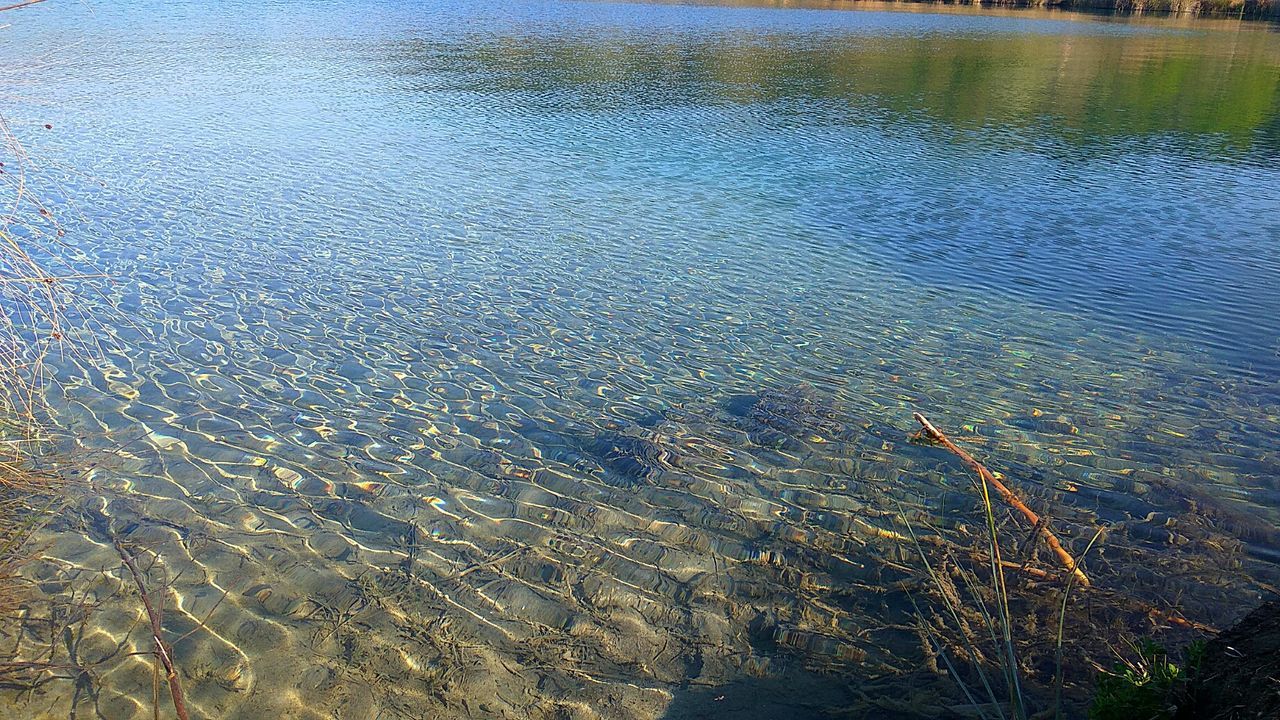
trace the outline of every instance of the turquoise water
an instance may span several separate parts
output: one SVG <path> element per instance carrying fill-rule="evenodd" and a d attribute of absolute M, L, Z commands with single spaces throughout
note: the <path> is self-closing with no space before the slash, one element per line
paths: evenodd
<path fill-rule="evenodd" d="M 153 582 L 169 586 L 167 624 L 192 705 L 205 717 L 827 717 L 854 706 L 926 716 L 955 685 L 920 671 L 922 649 L 901 584 L 919 559 L 877 530 L 906 532 L 901 514 L 967 546 L 980 519 L 964 468 L 942 451 L 907 442 L 919 409 L 1006 476 L 1076 553 L 1106 524 L 1093 582 L 1130 600 L 1087 604 L 1079 621 L 1183 642 L 1195 635 L 1148 616 L 1152 607 L 1218 626 L 1237 618 L 1276 584 L 1280 541 L 1280 41 L 1272 25 L 1142 22 L 1042 13 L 984 14 L 570 2 L 285 2 L 50 4 L 5 16 L 6 117 L 39 166 L 36 180 L 65 227 L 73 266 L 109 279 L 83 281 L 75 316 L 95 318 L 89 352 L 55 357 L 48 406 L 59 432 L 45 460 L 85 479 L 66 518 L 46 529 L 47 559 L 34 571 L 50 594 L 87 593 L 99 607 L 55 656 L 94 673 L 3 698 L 29 714 L 151 717 L 149 646 L 110 538 L 158 553 Z M 1068 694 L 1087 693 L 1087 660 L 1111 664 L 1105 650 L 1080 647 Z M 1015 545 L 1031 530 L 1008 520 Z"/>

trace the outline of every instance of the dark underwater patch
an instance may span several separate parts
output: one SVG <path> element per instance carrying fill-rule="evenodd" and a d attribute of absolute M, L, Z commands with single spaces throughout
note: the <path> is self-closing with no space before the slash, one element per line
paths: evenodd
<path fill-rule="evenodd" d="M 767 447 L 788 447 L 797 439 L 816 434 L 832 437 L 842 436 L 847 428 L 839 419 L 840 413 L 837 403 L 808 384 L 802 384 L 778 389 L 768 388 L 757 393 L 731 396 L 724 403 L 725 411 L 739 419 L 738 424 L 751 435 L 753 442 Z"/>
<path fill-rule="evenodd" d="M 673 448 L 660 442 L 656 434 L 648 432 L 625 432 L 606 430 L 596 434 L 584 447 L 584 452 L 597 460 L 606 471 L 606 481 L 615 486 L 626 487 L 649 484 L 657 474 L 677 464 L 677 457 Z"/>

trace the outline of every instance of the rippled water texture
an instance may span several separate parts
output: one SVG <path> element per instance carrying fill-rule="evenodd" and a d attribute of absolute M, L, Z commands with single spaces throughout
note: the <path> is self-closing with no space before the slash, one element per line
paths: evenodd
<path fill-rule="evenodd" d="M 942 451 L 906 442 L 919 408 L 1006 475 L 1078 553 L 1101 522 L 1113 525 L 1092 562 L 1095 582 L 1210 625 L 1232 622 L 1276 582 L 1280 543 L 1280 38 L 1271 25 L 1110 21 L 1049 14 L 984 15 L 562 2 L 281 2 L 47 3 L 4 17 L 5 114 L 43 168 L 39 179 L 90 271 L 113 279 L 84 285 L 82 312 L 99 320 L 98 349 L 56 359 L 50 409 L 67 436 L 48 456 L 86 479 L 68 514 L 44 532 L 48 558 L 33 569 L 44 590 L 96 606 L 47 652 L 93 673 L 2 696 L 23 716 L 151 718 L 152 670 L 149 635 L 109 538 L 160 554 L 147 577 L 168 587 L 166 623 L 193 707 L 201 717 L 504 717 L 511 718 L 808 717 L 882 696 L 895 677 L 921 688 L 921 645 L 899 584 L 918 559 L 879 530 L 904 531 L 900 512 L 966 543 L 979 519 L 965 469 Z M 15 641 L 39 656 L 39 626 Z"/>

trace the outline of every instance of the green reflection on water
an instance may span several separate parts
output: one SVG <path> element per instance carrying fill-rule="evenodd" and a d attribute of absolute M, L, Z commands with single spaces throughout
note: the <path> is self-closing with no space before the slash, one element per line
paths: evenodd
<path fill-rule="evenodd" d="M 793 103 L 803 99 L 847 99 L 855 108 L 869 105 L 913 119 L 926 118 L 960 128 L 1048 125 L 1083 143 L 1110 137 L 1173 134 L 1217 137 L 1222 147 L 1248 148 L 1258 144 L 1273 152 L 1280 147 L 1276 118 L 1280 117 L 1280 45 L 1271 31 L 1247 27 L 1236 32 L 1161 30 L 1138 25 L 1138 34 L 944 34 L 900 37 L 848 36 L 825 38 L 718 37 L 713 41 L 646 42 L 623 36 L 581 42 L 571 36 L 518 36 L 471 45 L 460 59 L 450 52 L 448 61 L 468 69 L 462 84 L 483 76 L 485 90 L 579 89 L 581 108 L 616 108 L 619 104 L 656 105 L 722 99 L 742 103 L 775 102 Z M 424 63 L 441 57 L 419 45 Z"/>
<path fill-rule="evenodd" d="M 760 27 L 665 36 L 643 27 L 531 32 L 419 29 L 409 42 L 399 24 L 355 31 L 322 15 L 323 40 L 252 36 L 229 44 L 218 19 L 171 29 L 191 43 L 147 43 L 149 55 L 85 52 L 84 84 L 110 76 L 120 90 L 81 102 L 86 163 L 115 151 L 85 244 L 122 277 L 100 306 L 127 310 L 133 322 L 103 329 L 106 357 L 65 359 L 50 394 L 72 460 L 92 469 L 82 514 L 50 529 L 48 587 L 90 587 L 104 610 L 69 634 L 80 658 L 106 659 L 94 684 L 105 717 L 150 717 L 151 669 L 131 655 L 150 642 L 132 597 L 119 593 L 107 530 L 159 551 L 174 583 L 170 621 L 193 701 L 210 716 L 457 716 L 653 718 L 700 712 L 689 700 L 710 687 L 740 707 L 753 687 L 773 694 L 769 717 L 818 713 L 855 702 L 851 688 L 895 699 L 909 686 L 954 693 L 949 679 L 919 676 L 920 645 L 905 596 L 915 553 L 894 540 L 900 508 L 963 544 L 976 517 L 967 475 L 948 455 L 907 442 L 911 409 L 922 408 L 1016 484 L 1076 550 L 1100 521 L 1114 524 L 1096 568 L 1098 583 L 1220 622 L 1275 579 L 1276 388 L 1267 372 L 1245 372 L 1144 316 L 1052 309 L 1033 290 L 926 275 L 922 255 L 959 264 L 978 233 L 942 224 L 904 253 L 910 229 L 969 212 L 1016 236 L 1027 216 L 1053 215 L 1054 197 L 1003 199 L 972 181 L 959 192 L 983 203 L 906 191 L 985 162 L 1028 184 L 1084 158 L 1083 180 L 1155 189 L 1146 213 L 1164 220 L 1177 182 L 1106 144 L 1172 135 L 1176 169 L 1202 170 L 1205 150 L 1274 151 L 1277 53 L 1265 34 L 951 30 L 796 33 Z M 1053 281 L 1071 268 L 1037 259 L 1036 249 L 1078 241 L 1065 223 L 982 251 L 979 269 L 1001 258 L 1031 280 Z M 1095 198 L 1099 243 L 1130 250 L 1160 228 L 1124 225 L 1133 205 Z M 812 208 L 815 166 L 846 154 L 864 165 L 828 167 L 838 211 L 859 208 L 851 228 Z M 1187 218 L 1198 233 L 1223 220 L 1235 238 L 1266 235 L 1238 212 L 1248 191 L 1226 195 L 1224 214 Z M 180 101 L 123 62 L 138 58 L 199 85 Z M 89 701 L 53 683 L 43 696 L 4 699 L 59 708 Z M 1209 246 L 1200 235 L 1152 254 L 1185 262 Z M 1141 605 L 1107 609 L 1114 627 L 1149 627 Z M 1085 693 L 1091 648 L 1073 656 L 1072 699 Z M 1007 136 L 1023 129 L 1036 157 L 1000 153 Z M 1189 263 L 1192 296 L 1224 295 Z M 1258 305 L 1223 303 L 1253 325 L 1267 321 Z M 1111 163 L 1138 163 L 1137 180 L 1111 173 Z M 1213 176 L 1237 180 L 1243 164 L 1222 163 Z M 963 155 L 938 126 L 969 140 Z"/>

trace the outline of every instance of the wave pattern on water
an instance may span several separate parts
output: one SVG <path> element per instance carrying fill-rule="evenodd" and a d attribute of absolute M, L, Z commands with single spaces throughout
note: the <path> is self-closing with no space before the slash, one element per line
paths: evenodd
<path fill-rule="evenodd" d="M 102 355 L 61 361 L 49 400 L 70 441 L 51 455 L 88 476 L 77 523 L 52 528 L 41 581 L 105 600 L 74 646 L 78 661 L 98 664 L 97 710 L 111 719 L 148 716 L 152 678 L 136 606 L 123 596 L 110 534 L 158 551 L 173 588 L 167 616 L 193 705 L 206 717 L 661 717 L 705 687 L 774 693 L 759 711 L 814 717 L 917 667 L 921 646 L 900 588 L 916 558 L 892 538 L 900 511 L 962 539 L 976 518 L 964 470 L 937 450 L 908 443 L 911 410 L 922 407 L 1014 480 L 1078 552 L 1098 521 L 1114 523 L 1096 577 L 1156 604 L 1174 597 L 1199 620 L 1223 623 L 1275 578 L 1277 404 L 1277 145 L 1280 61 L 1266 33 L 1192 35 L 1149 28 L 997 18 L 556 3 L 496 7 L 384 2 L 353 18 L 349 8 L 268 3 L 245 15 L 178 2 L 154 10 L 59 8 L 46 29 L 25 22 L 19 39 L 62 56 L 24 91 L 58 103 L 21 109 L 60 128 L 34 149 L 80 171 L 62 185 L 85 217 L 71 236 L 113 278 L 87 309 L 130 320 L 103 329 Z M 87 700 L 52 684 L 16 701 L 59 710 Z M 1186 82 L 1150 86 L 1178 66 Z"/>

